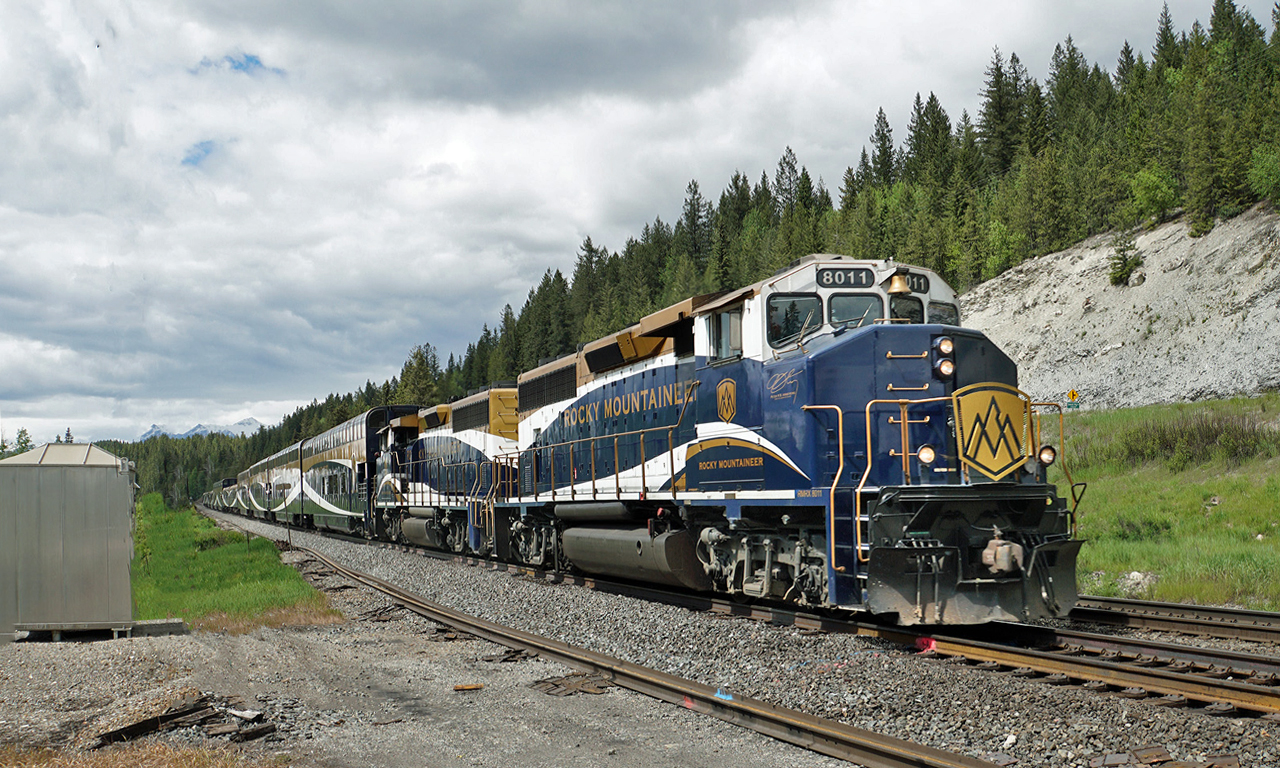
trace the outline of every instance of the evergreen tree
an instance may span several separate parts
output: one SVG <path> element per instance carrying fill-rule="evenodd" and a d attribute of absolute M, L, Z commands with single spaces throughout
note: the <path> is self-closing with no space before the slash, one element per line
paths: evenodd
<path fill-rule="evenodd" d="M 1175 69 L 1182 67 L 1182 47 L 1174 30 L 1173 23 L 1167 2 L 1164 2 L 1159 19 L 1155 47 L 1153 54 L 1153 67 L 1158 70 Z"/>
<path fill-rule="evenodd" d="M 700 270 L 705 269 L 711 254 L 712 242 L 712 219 L 713 211 L 710 203 L 702 197 L 697 180 L 691 180 L 686 187 L 686 194 L 681 217 L 677 223 L 673 235 L 673 249 L 689 254 L 695 267 Z"/>
<path fill-rule="evenodd" d="M 606 249 L 597 249 L 588 235 L 580 246 L 574 271 L 568 301 L 570 315 L 569 332 L 571 338 L 581 341 L 583 334 L 583 325 L 586 318 L 598 296 L 598 287 L 597 272 L 607 255 Z"/>
<path fill-rule="evenodd" d="M 765 172 L 762 171 L 760 180 L 752 189 L 752 208 L 759 211 L 765 216 L 768 223 L 772 225 L 776 222 L 778 214 L 778 205 Z"/>
<path fill-rule="evenodd" d="M 895 167 L 894 158 L 894 148 L 892 136 L 892 130 L 883 109 L 879 108 L 876 118 L 872 138 L 872 145 L 873 149 L 871 161 L 872 178 L 874 183 L 887 187 L 893 184 Z"/>
<path fill-rule="evenodd" d="M 874 174 L 869 156 L 865 145 L 862 150 L 858 167 L 855 176 L 859 192 L 869 185 L 875 183 Z"/>
<path fill-rule="evenodd" d="M 840 211 L 847 213 L 851 213 L 857 196 L 861 188 L 855 170 L 851 167 L 847 167 L 844 173 L 840 190 Z"/>
<path fill-rule="evenodd" d="M 416 404 L 422 406 L 427 406 L 440 402 L 441 398 L 438 384 L 441 374 L 438 354 L 431 344 L 422 344 L 411 349 L 409 356 L 403 366 L 393 400 L 394 404 Z M 305 431 L 320 431 L 313 427 Z M 452 368 L 452 354 L 450 362 Z"/>
<path fill-rule="evenodd" d="M 1116 87 L 1122 90 L 1131 87 L 1135 68 L 1137 64 L 1133 50 L 1126 39 L 1117 60 L 1116 71 L 1113 77 Z"/>
<path fill-rule="evenodd" d="M 905 161 L 903 165 L 903 179 L 910 183 L 918 182 L 923 172 L 923 166 L 927 151 L 925 147 L 927 142 L 926 133 L 926 119 L 924 113 L 924 103 L 919 92 L 916 92 L 910 116 L 908 122 L 905 143 Z"/>
<path fill-rule="evenodd" d="M 1035 80 L 1029 80 L 1026 85 L 1024 96 L 1024 142 L 1033 158 L 1039 156 L 1050 142 L 1051 129 L 1049 123 L 1049 110 L 1039 85 Z"/>
<path fill-rule="evenodd" d="M 503 308 L 497 335 L 497 342 L 492 355 L 490 356 L 489 377 L 490 381 L 515 381 L 521 370 L 519 364 L 519 341 L 515 315 L 510 304 L 506 304 Z"/>
<path fill-rule="evenodd" d="M 779 215 L 785 215 L 797 203 L 797 187 L 799 175 L 798 161 L 794 152 L 791 147 L 787 146 L 775 169 L 773 192 L 776 198 Z"/>
<path fill-rule="evenodd" d="M 1019 85 L 1005 67 L 1002 55 L 997 47 L 987 70 L 977 128 L 979 143 L 983 153 L 987 172 L 990 176 L 998 176 L 1004 173 L 1011 167 L 1021 140 L 1021 105 L 1019 97 Z"/>

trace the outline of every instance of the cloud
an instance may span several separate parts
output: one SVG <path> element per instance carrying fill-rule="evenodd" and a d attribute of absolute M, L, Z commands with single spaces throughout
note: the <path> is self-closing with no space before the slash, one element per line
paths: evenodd
<path fill-rule="evenodd" d="M 739 33 L 750 20 L 788 14 L 812 4 L 802 3 L 787 7 L 762 0 L 636 3 L 619 0 L 592 3 L 477 0 L 424 2 L 393 0 L 370 6 L 333 0 L 309 3 L 306 14 L 286 5 L 234 0 L 227 2 L 188 2 L 185 9 L 208 24 L 270 38 L 277 43 L 282 57 L 301 63 L 332 88 L 349 93 L 355 88 L 380 98 L 398 94 L 417 99 L 511 107 L 527 106 L 558 98 L 575 99 L 585 93 L 620 93 L 653 98 L 677 98 L 726 77 L 747 53 Z"/>
<path fill-rule="evenodd" d="M 517 309 L 547 267 L 568 271 L 584 236 L 615 251 L 656 216 L 674 219 L 690 178 L 713 200 L 736 169 L 755 181 L 789 147 L 832 191 L 869 137 L 877 107 L 884 107 L 901 141 L 914 92 L 936 92 L 952 118 L 975 107 L 992 47 L 1019 54 L 1034 76 L 1044 79 L 1053 45 L 1071 33 L 1090 59 L 1109 67 L 1124 38 L 1148 51 L 1161 4 L 888 2 L 737 3 L 388 2 L 371 5 L 327 0 L 296 6 L 245 1 L 88 0 L 0 5 L 0 298 L 0 405 L 10 436 L 23 423 L 86 437 L 136 437 L 150 424 L 229 423 L 250 414 L 267 423 L 302 403 L 396 375 L 411 346 L 430 341 L 443 353 L 461 352 L 508 302 Z M 1170 4 L 1180 30 L 1210 11 L 1208 0 Z M 1257 18 L 1266 19 L 1270 6 L 1247 3 Z"/>

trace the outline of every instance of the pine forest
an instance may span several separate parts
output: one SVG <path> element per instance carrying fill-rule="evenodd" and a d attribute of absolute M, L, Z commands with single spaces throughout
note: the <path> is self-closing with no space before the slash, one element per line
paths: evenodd
<path fill-rule="evenodd" d="M 678 217 L 654 219 L 615 250 L 584 238 L 571 275 L 548 269 L 518 310 L 508 305 L 466 350 L 443 361 L 429 339 L 411 350 L 398 378 L 313 402 L 253 436 L 155 437 L 143 443 L 103 443 L 104 449 L 135 459 L 144 491 L 161 490 L 176 502 L 190 498 L 266 456 L 384 403 L 438 404 L 516 375 L 687 297 L 747 285 L 810 253 L 827 252 L 920 265 L 940 272 L 959 292 L 1034 257 L 1062 249 L 1094 234 L 1117 231 L 1117 243 L 1138 228 L 1182 215 L 1196 235 L 1262 201 L 1280 199 L 1280 2 L 1274 7 L 1268 28 L 1229 0 L 1214 0 L 1209 23 L 1179 31 L 1166 6 L 1157 20 L 1150 53 L 1124 45 L 1112 63 L 1089 62 L 1069 36 L 1052 50 L 1045 83 L 1029 76 L 1020 55 L 994 50 L 981 80 L 979 113 L 951 115 L 934 95 L 915 94 L 908 123 L 896 137 L 882 108 L 876 116 L 873 133 L 833 190 L 812 176 L 789 146 L 771 171 L 734 173 L 717 195 L 691 179 Z"/>

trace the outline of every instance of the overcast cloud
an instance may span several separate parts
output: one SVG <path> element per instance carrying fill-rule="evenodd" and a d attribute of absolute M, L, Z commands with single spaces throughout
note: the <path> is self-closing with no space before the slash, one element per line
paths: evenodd
<path fill-rule="evenodd" d="M 915 93 L 936 93 L 954 122 L 965 109 L 976 117 L 983 74 L 995 48 L 1019 55 L 1033 77 L 1044 80 L 1054 45 L 1070 34 L 1089 60 L 1111 69 L 1123 41 L 1150 52 L 1161 2 L 885 2 L 497 2 L 493 0 L 267 3 L 257 0 L 111 0 L 18 2 L 0 6 L 0 427 L 9 440 L 24 426 L 42 443 L 70 427 L 78 439 L 137 438 L 153 421 L 181 429 L 253 416 L 271 424 L 300 404 L 394 376 L 413 345 L 430 341 L 446 356 L 464 349 L 508 302 L 517 309 L 545 268 L 570 269 L 583 236 L 615 251 L 653 217 L 677 218 L 686 183 L 695 177 L 713 199 L 736 169 L 755 179 L 773 168 L 787 145 L 833 192 L 868 140 L 877 108 L 884 107 L 900 142 Z M 1209 17 L 1211 1 L 1174 0 L 1169 7 L 1179 31 Z M 1270 29 L 1270 2 L 1239 3 Z"/>

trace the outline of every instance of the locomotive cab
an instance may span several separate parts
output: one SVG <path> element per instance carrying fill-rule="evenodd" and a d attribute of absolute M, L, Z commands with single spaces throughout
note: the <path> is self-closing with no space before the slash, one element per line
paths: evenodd
<path fill-rule="evenodd" d="M 725 522 L 701 533 L 703 559 L 721 589 L 894 614 L 899 623 L 967 623 L 1066 615 L 1076 600 L 1074 516 L 1046 479 L 1038 418 L 1053 404 L 1035 403 L 1017 388 L 1017 366 L 980 332 L 961 328 L 955 293 L 936 275 L 914 267 L 817 254 L 708 310 L 697 431 L 703 439 L 686 462 L 687 488 L 725 492 Z M 794 500 L 768 502 L 788 489 Z"/>

